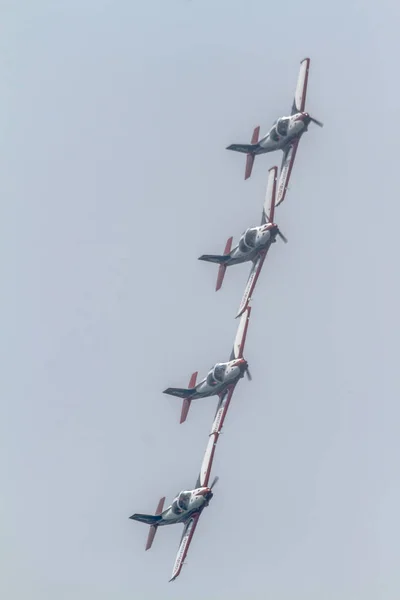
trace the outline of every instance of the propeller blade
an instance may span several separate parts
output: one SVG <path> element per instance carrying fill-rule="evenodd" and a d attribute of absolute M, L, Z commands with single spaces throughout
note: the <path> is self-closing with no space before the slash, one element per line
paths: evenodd
<path fill-rule="evenodd" d="M 219 479 L 219 478 L 220 477 L 216 476 L 213 481 L 210 487 L 211 491 L 212 490 L 214 486 L 215 486 Z"/>
<path fill-rule="evenodd" d="M 325 126 L 323 124 L 323 123 L 312 117 L 310 117 L 310 120 L 314 123 L 321 127 Z"/>
<path fill-rule="evenodd" d="M 246 374 L 249 381 L 252 381 L 252 378 L 249 368 L 246 369 Z"/>
<path fill-rule="evenodd" d="M 288 241 L 286 237 L 281 233 L 282 232 L 278 230 L 278 234 L 281 239 L 282 239 L 284 243 L 288 243 Z"/>

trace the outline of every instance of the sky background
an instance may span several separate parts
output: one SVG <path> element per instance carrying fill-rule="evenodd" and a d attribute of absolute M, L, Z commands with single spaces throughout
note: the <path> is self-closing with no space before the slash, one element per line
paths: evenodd
<path fill-rule="evenodd" d="M 399 158 L 398 8 L 394 1 L 268 2 L 261 0 L 107 0 L 2 0 L 0 8 L 0 154 L 1 358 L 0 467 L 1 483 L 0 596 L 9 600 L 204 600 L 398 600 L 400 593 L 399 373 L 400 295 L 398 228 L 400 218 L 398 172 Z M 221 252 L 228 237 L 259 223 L 268 168 L 281 162 L 281 152 L 258 158 L 250 181 L 243 181 L 244 157 L 224 150 L 231 142 L 247 142 L 257 123 L 265 133 L 276 117 L 290 113 L 300 59 L 311 56 L 307 109 L 326 126 L 311 127 L 301 142 L 287 198 L 275 217 L 290 243 L 272 247 L 255 293 L 246 350 L 254 381 L 242 380 L 236 391 L 217 451 L 212 475 L 221 476 L 212 502 L 202 517 L 179 580 L 168 585 L 182 526 L 160 529 L 150 552 L 143 552 L 148 528 L 127 519 L 134 512 L 153 512 L 161 495 L 171 501 L 178 491 L 194 487 L 217 399 L 195 402 L 185 425 L 179 426 L 180 401 L 161 393 L 168 385 L 185 386 L 194 369 L 204 374 L 215 362 L 228 359 L 238 323 L 234 318 L 248 274 L 247 265 L 229 269 L 221 292 L 214 293 L 216 266 L 196 261 L 200 254 Z"/>

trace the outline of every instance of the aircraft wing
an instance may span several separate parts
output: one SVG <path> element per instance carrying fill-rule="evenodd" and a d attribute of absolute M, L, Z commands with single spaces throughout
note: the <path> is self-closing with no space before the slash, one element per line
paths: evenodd
<path fill-rule="evenodd" d="M 282 161 L 280 174 L 278 184 L 276 202 L 275 207 L 282 203 L 285 198 L 293 166 L 295 159 L 298 146 L 299 142 L 299 139 L 296 139 L 291 143 L 284 149 L 284 153 Z"/>
<path fill-rule="evenodd" d="M 208 442 L 202 463 L 199 475 L 194 488 L 207 487 L 209 482 L 215 450 L 216 444 L 219 439 L 210 434 Z M 227 396 L 228 392 L 226 392 L 222 397 Z M 219 403 L 220 405 L 221 399 Z"/>
<path fill-rule="evenodd" d="M 220 395 L 218 404 L 211 430 L 209 434 L 209 439 L 203 459 L 199 475 L 195 487 L 207 487 L 210 479 L 214 455 L 216 447 L 224 422 L 236 385 L 231 385 L 224 393 Z"/>
<path fill-rule="evenodd" d="M 295 114 L 299 112 L 304 112 L 306 99 L 310 59 L 306 58 L 300 62 L 300 67 L 295 94 L 293 102 L 291 114 Z"/>
<path fill-rule="evenodd" d="M 268 249 L 259 254 L 253 263 L 247 282 L 245 289 L 239 308 L 236 318 L 241 317 L 245 314 L 245 312 L 249 307 L 249 303 L 256 284 L 261 271 L 269 248 Z"/>
<path fill-rule="evenodd" d="M 190 544 L 196 528 L 197 524 L 199 518 L 201 513 L 196 513 L 185 522 L 184 526 L 184 530 L 181 539 L 178 551 L 174 565 L 170 581 L 175 580 L 179 575 L 181 571 L 186 557 L 189 549 Z"/>
<path fill-rule="evenodd" d="M 261 225 L 271 222 L 272 223 L 274 219 L 275 204 L 276 194 L 276 189 L 278 168 L 275 166 L 268 170 L 268 178 L 267 183 L 266 194 L 262 214 Z"/>
<path fill-rule="evenodd" d="M 251 307 L 247 306 L 242 312 L 233 347 L 230 357 L 230 360 L 238 359 L 243 357 L 243 352 L 247 334 L 248 324 L 250 316 L 251 311 Z"/>

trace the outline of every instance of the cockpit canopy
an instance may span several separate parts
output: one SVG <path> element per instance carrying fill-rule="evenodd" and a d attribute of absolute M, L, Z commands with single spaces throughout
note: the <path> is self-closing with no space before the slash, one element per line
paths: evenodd
<path fill-rule="evenodd" d="M 183 490 L 173 502 L 172 505 L 172 511 L 176 514 L 180 514 L 188 509 L 191 495 L 191 492 L 184 492 Z"/>
<path fill-rule="evenodd" d="M 244 234 L 242 236 L 239 242 L 239 250 L 244 253 L 254 248 L 257 235 L 257 230 L 253 228 L 252 230 L 251 228 L 246 230 Z"/>
<path fill-rule="evenodd" d="M 290 122 L 290 118 L 288 117 L 282 117 L 275 122 L 272 128 L 270 133 L 270 137 L 275 141 L 279 141 L 279 136 L 283 136 L 284 137 L 287 135 L 288 131 L 288 127 Z"/>
<path fill-rule="evenodd" d="M 248 229 L 245 234 L 245 241 L 247 246 L 254 249 L 257 236 L 257 229 L 253 228 L 252 229 Z"/>
<path fill-rule="evenodd" d="M 225 374 L 226 368 L 227 365 L 223 363 L 220 363 L 214 366 L 214 367 L 209 373 L 207 377 L 207 384 L 210 385 L 215 385 L 219 383 L 223 383 Z"/>
<path fill-rule="evenodd" d="M 278 134 L 282 136 L 286 136 L 287 135 L 290 119 L 284 117 L 280 119 L 277 122 L 276 126 Z"/>

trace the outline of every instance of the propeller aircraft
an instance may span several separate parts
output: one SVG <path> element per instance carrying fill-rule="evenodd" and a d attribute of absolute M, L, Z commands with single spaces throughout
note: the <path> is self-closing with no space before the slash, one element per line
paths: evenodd
<path fill-rule="evenodd" d="M 305 57 L 301 62 L 294 99 L 290 116 L 284 116 L 278 119 L 266 135 L 259 139 L 260 125 L 254 129 L 250 144 L 232 144 L 226 149 L 246 154 L 245 180 L 251 177 L 255 156 L 267 153 L 277 150 L 283 150 L 283 156 L 279 180 L 276 206 L 284 201 L 299 142 L 302 136 L 308 129 L 310 122 L 323 128 L 323 123 L 311 116 L 305 109 L 310 59 Z"/>
<path fill-rule="evenodd" d="M 175 580 L 180 574 L 202 511 L 207 507 L 213 496 L 213 489 L 218 480 L 218 476 L 214 478 L 213 482 L 209 486 L 209 478 L 211 469 L 212 457 L 205 456 L 203 463 L 207 463 L 205 475 L 200 474 L 198 478 L 194 489 L 187 491 L 181 491 L 175 498 L 170 506 L 163 510 L 165 501 L 165 497 L 161 498 L 154 515 L 148 514 L 136 513 L 128 518 L 150 525 L 150 529 L 148 535 L 145 550 L 149 550 L 153 543 L 158 527 L 180 523 L 184 523 L 184 528 L 172 573 L 170 581 Z"/>
<path fill-rule="evenodd" d="M 287 240 L 279 228 L 274 222 L 277 174 L 278 170 L 276 166 L 269 169 L 266 193 L 261 220 L 261 225 L 247 229 L 242 235 L 237 245 L 231 250 L 233 237 L 228 239 L 223 255 L 203 255 L 198 258 L 200 260 L 219 264 L 216 288 L 216 292 L 221 288 L 227 267 L 249 261 L 253 263 L 249 278 L 246 286 L 244 295 L 238 312 L 237 317 L 241 316 L 246 307 L 253 292 L 267 254 L 272 242 L 274 244 L 278 235 L 286 244 Z"/>
<path fill-rule="evenodd" d="M 182 424 L 186 419 L 192 400 L 217 395 L 221 397 L 227 389 L 234 388 L 240 379 L 246 374 L 249 380 L 251 377 L 247 361 L 243 358 L 243 354 L 251 308 L 248 306 L 247 311 L 243 312 L 237 331 L 232 351 L 228 362 L 217 363 L 209 372 L 206 377 L 196 384 L 198 372 L 193 373 L 190 379 L 189 388 L 180 388 L 170 387 L 165 389 L 163 393 L 183 398 L 183 402 L 180 421 Z"/>

